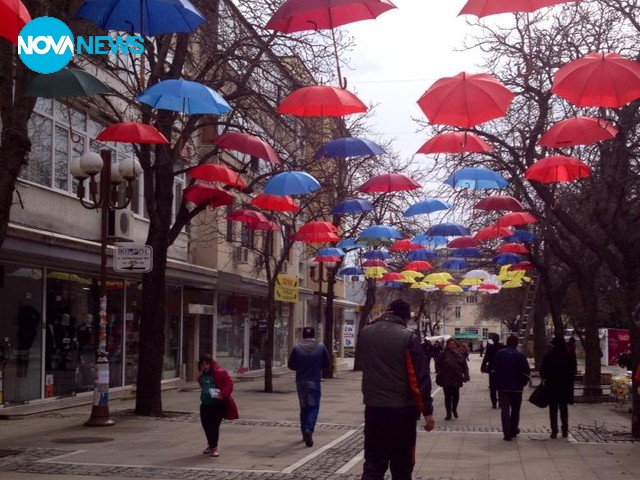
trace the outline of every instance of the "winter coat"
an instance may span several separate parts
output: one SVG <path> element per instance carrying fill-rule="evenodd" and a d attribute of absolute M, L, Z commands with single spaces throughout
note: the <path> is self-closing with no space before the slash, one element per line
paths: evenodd
<path fill-rule="evenodd" d="M 288 361 L 288 368 L 292 370 L 296 371 L 296 384 L 312 382 L 320 386 L 322 370 L 330 368 L 331 362 L 328 352 L 325 346 L 317 340 L 313 338 L 307 338 L 295 346 L 291 352 Z"/>
<path fill-rule="evenodd" d="M 436 374 L 439 381 L 439 385 L 443 387 L 462 387 L 463 383 L 469 380 L 469 373 L 467 361 L 465 357 L 461 352 L 456 352 L 446 347 L 438 357 L 435 364 L 436 368 Z"/>
<path fill-rule="evenodd" d="M 514 347 L 506 347 L 497 351 L 493 360 L 493 368 L 492 373 L 494 376 L 495 386 L 497 390 L 516 392 L 522 392 L 524 387 L 529 382 L 530 368 L 528 362 L 524 354 L 520 352 Z"/>
<path fill-rule="evenodd" d="M 560 403 L 568 403 L 573 404 L 574 398 L 574 380 L 577 369 L 577 363 L 575 355 L 570 354 L 564 345 L 559 345 L 552 348 L 545 356 L 540 367 L 540 378 L 545 381 L 547 391 L 550 401 Z"/>
<path fill-rule="evenodd" d="M 224 369 L 216 362 L 212 359 L 210 370 L 213 374 L 213 381 L 215 385 L 220 391 L 222 398 L 225 403 L 225 410 L 223 416 L 224 419 L 230 420 L 239 419 L 239 413 L 237 405 L 232 396 L 233 386 L 233 381 L 228 372 Z M 197 379 L 200 386 L 203 387 L 204 385 L 202 374 L 200 374 Z"/>

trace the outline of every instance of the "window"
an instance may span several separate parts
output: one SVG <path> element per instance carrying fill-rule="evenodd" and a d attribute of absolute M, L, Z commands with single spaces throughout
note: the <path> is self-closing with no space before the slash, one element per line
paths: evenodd
<path fill-rule="evenodd" d="M 460 319 L 461 317 L 461 307 L 459 306 L 455 306 L 454 312 L 454 316 L 456 319 Z"/>
<path fill-rule="evenodd" d="M 467 296 L 465 297 L 466 301 L 466 303 L 471 304 L 477 304 L 478 302 L 478 297 L 475 295 L 471 296 Z"/>
<path fill-rule="evenodd" d="M 455 327 L 454 330 L 454 336 L 460 334 L 461 331 L 460 327 Z"/>
<path fill-rule="evenodd" d="M 227 242 L 232 243 L 234 240 L 234 232 L 233 223 L 231 220 L 227 220 L 226 225 L 226 235 L 225 237 Z M 228 217 L 231 212 L 233 211 L 234 207 L 234 203 L 232 202 L 231 204 L 227 205 L 226 210 L 226 216 Z"/>
<path fill-rule="evenodd" d="M 248 228 L 246 223 L 242 223 L 241 232 L 241 244 L 246 247 L 253 248 L 254 244 L 255 236 L 255 230 Z"/>
<path fill-rule="evenodd" d="M 482 329 L 482 338 L 484 339 L 488 339 L 489 337 L 489 329 L 484 327 Z"/>

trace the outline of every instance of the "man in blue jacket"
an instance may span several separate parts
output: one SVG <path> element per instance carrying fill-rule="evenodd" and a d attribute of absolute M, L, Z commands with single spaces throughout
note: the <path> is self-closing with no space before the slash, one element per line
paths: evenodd
<path fill-rule="evenodd" d="M 497 351 L 493 363 L 493 372 L 495 376 L 496 387 L 501 410 L 501 418 L 504 440 L 510 441 L 519 434 L 519 420 L 524 386 L 529 382 L 530 368 L 525 355 L 517 350 L 518 340 L 517 336 L 512 335 L 507 338 L 506 347 Z"/>
<path fill-rule="evenodd" d="M 319 412 L 321 393 L 321 374 L 324 369 L 328 369 L 332 365 L 326 347 L 315 338 L 315 331 L 313 327 L 304 327 L 302 332 L 303 340 L 292 349 L 288 362 L 288 368 L 296 372 L 296 384 L 300 407 L 300 422 L 303 439 L 307 447 L 313 446 L 313 434 Z"/>

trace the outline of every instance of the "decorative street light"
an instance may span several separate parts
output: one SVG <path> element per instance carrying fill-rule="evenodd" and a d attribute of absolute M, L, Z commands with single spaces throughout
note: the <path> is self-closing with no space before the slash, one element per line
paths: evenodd
<path fill-rule="evenodd" d="M 109 362 L 107 350 L 107 252 L 109 211 L 127 208 L 133 196 L 133 182 L 142 170 L 137 160 L 131 158 L 116 164 L 111 162 L 111 150 L 102 150 L 99 154 L 92 152 L 85 153 L 79 158 L 73 159 L 70 164 L 70 173 L 79 182 L 77 188 L 77 196 L 84 208 L 101 211 L 101 255 L 99 324 L 94 377 L 94 394 L 91 415 L 85 426 L 109 426 L 114 425 L 114 421 L 110 418 L 109 407 Z M 127 182 L 125 197 L 119 199 L 118 186 L 125 181 Z M 85 192 L 84 181 L 89 177 L 89 199 L 85 199 Z M 96 181 L 96 174 L 100 174 L 100 178 Z"/>
<path fill-rule="evenodd" d="M 310 268 L 310 276 L 311 280 L 318 283 L 318 294 L 317 317 L 318 324 L 320 324 L 322 319 L 322 286 L 323 282 L 327 282 L 332 274 L 331 270 L 336 266 L 336 262 L 318 260 L 315 258 L 308 262 Z M 326 264 L 327 270 L 323 269 Z"/>

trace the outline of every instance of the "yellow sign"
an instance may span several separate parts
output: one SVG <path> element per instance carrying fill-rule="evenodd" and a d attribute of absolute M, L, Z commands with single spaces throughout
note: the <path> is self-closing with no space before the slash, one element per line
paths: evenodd
<path fill-rule="evenodd" d="M 275 288 L 275 301 L 290 302 L 294 303 L 298 301 L 298 280 L 297 276 L 279 273 L 277 277 Z"/>

